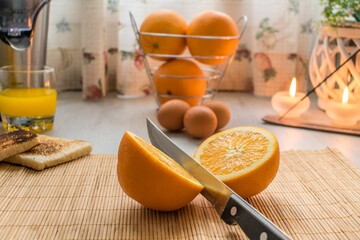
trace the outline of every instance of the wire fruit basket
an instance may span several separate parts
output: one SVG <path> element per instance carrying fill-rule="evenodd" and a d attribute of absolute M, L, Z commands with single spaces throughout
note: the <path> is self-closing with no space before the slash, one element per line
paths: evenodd
<path fill-rule="evenodd" d="M 140 39 L 143 36 L 173 38 L 182 38 L 186 40 L 189 38 L 195 39 L 212 40 L 230 41 L 237 40 L 239 42 L 246 28 L 248 20 L 246 16 L 243 16 L 238 19 L 236 23 L 240 34 L 236 36 L 208 36 L 173 34 L 160 33 L 140 32 L 132 13 L 130 11 L 130 18 L 133 30 L 135 34 L 136 40 L 139 46 L 148 77 L 158 106 L 170 99 L 181 99 L 190 103 L 190 105 L 195 105 L 202 102 L 207 99 L 213 99 L 219 89 L 220 84 L 228 67 L 232 60 L 235 52 L 231 54 L 211 56 L 197 55 L 190 54 L 187 48 L 182 54 L 168 54 L 146 53 L 143 45 Z M 176 81 L 187 80 L 196 81 L 205 81 L 205 91 L 201 92 L 201 94 L 173 94 L 177 91 L 171 92 L 169 91 L 161 92 L 157 90 L 156 79 L 173 79 L 175 89 L 176 87 Z M 162 74 L 157 71 L 166 61 L 163 59 L 178 60 L 189 60 L 199 66 L 203 73 L 203 76 L 168 74 Z M 210 65 L 203 62 L 207 61 L 216 61 L 221 62 L 220 64 Z"/>

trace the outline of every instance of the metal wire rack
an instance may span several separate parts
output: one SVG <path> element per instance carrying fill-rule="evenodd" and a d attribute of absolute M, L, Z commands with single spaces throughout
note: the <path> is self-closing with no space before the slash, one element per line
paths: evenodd
<path fill-rule="evenodd" d="M 132 27 L 135 34 L 136 40 L 140 48 L 146 70 L 147 75 L 149 79 L 151 87 L 155 94 L 155 98 L 159 107 L 161 105 L 160 98 L 173 99 L 201 99 L 200 103 L 206 99 L 214 98 L 226 71 L 233 58 L 234 54 L 217 56 L 196 56 L 192 55 L 186 51 L 180 55 L 166 54 L 145 53 L 142 42 L 140 40 L 141 36 L 167 37 L 172 38 L 191 38 L 195 39 L 218 40 L 228 41 L 236 39 L 240 40 L 243 35 L 247 25 L 248 20 L 246 16 L 240 17 L 236 22 L 240 34 L 236 36 L 201 36 L 195 35 L 193 36 L 177 34 L 154 33 L 146 32 L 140 32 L 132 12 L 129 13 Z M 163 61 L 152 60 L 155 58 L 180 59 L 193 59 L 200 67 L 204 73 L 207 84 L 206 93 L 200 96 L 179 96 L 170 94 L 158 93 L 155 86 L 154 77 L 180 79 L 204 79 L 204 77 L 185 76 L 181 76 L 157 74 L 155 72 L 163 62 Z M 217 65 L 209 65 L 201 63 L 196 59 L 222 60 L 222 63 Z"/>

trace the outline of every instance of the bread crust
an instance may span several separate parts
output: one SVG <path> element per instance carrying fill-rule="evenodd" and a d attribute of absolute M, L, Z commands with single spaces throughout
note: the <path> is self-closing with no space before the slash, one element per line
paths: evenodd
<path fill-rule="evenodd" d="M 7 133 L 0 135 L 0 161 L 1 161 L 7 158 L 28 150 L 39 144 L 40 144 L 37 134 L 36 134 L 23 130 L 20 129 L 15 131 Z"/>
<path fill-rule="evenodd" d="M 37 170 L 41 170 L 74 160 L 86 155 L 90 154 L 92 150 L 92 145 L 87 141 L 67 139 L 55 137 L 44 135 L 38 135 L 39 140 L 40 144 L 31 149 L 27 151 L 8 158 L 3 161 L 5 161 L 14 164 L 18 164 L 30 168 Z"/>

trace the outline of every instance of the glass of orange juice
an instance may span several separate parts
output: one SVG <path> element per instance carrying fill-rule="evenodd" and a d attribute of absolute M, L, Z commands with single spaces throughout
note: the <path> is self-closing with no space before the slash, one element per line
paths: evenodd
<path fill-rule="evenodd" d="M 54 123 L 54 119 L 56 108 L 57 92 L 55 86 L 55 79 L 54 68 L 47 66 L 40 69 L 36 69 L 25 66 L 5 66 L 0 68 L 0 109 L 3 126 L 6 131 L 12 131 L 19 128 L 38 133 L 52 129 Z"/>

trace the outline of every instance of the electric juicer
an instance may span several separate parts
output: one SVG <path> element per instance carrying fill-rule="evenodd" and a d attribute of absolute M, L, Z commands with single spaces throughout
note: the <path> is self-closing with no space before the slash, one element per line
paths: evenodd
<path fill-rule="evenodd" d="M 0 67 L 6 65 L 24 66 L 34 68 L 42 68 L 46 62 L 47 38 L 50 0 L 0 0 L 0 40 Z"/>

